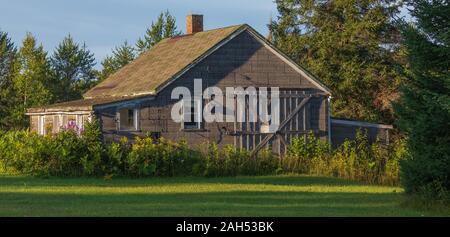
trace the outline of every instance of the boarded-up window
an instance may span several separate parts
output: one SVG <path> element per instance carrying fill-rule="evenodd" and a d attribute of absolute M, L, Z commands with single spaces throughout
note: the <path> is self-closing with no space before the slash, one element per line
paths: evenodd
<path fill-rule="evenodd" d="M 30 119 L 31 131 L 37 132 L 38 134 L 39 118 L 41 116 L 31 116 Z"/>
<path fill-rule="evenodd" d="M 123 108 L 125 109 L 120 109 L 118 112 L 119 125 L 119 129 L 123 131 L 138 130 L 138 111 L 137 109 Z"/>
<path fill-rule="evenodd" d="M 183 124 L 183 129 L 200 129 L 202 126 L 202 122 L 201 124 L 202 119 L 201 112 L 200 112 L 202 108 L 202 101 L 200 100 L 194 101 L 196 100 L 191 100 L 191 104 L 190 108 L 183 108 L 183 113 L 184 113 L 183 117 L 185 120 Z M 195 111 L 195 102 L 197 102 L 197 111 Z"/>
<path fill-rule="evenodd" d="M 44 134 L 52 134 L 53 130 L 53 116 L 49 115 L 50 116 L 45 116 L 44 129 L 45 129 Z"/>
<path fill-rule="evenodd" d="M 60 123 L 59 119 L 60 121 L 59 117 L 61 116 L 57 115 L 54 115 L 53 118 L 53 131 L 51 132 L 55 133 L 59 132 Z"/>

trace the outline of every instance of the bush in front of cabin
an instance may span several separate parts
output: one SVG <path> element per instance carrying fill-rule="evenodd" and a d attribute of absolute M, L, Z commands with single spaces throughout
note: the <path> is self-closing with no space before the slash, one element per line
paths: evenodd
<path fill-rule="evenodd" d="M 1 161 L 8 171 L 21 174 L 43 176 L 76 176 L 82 174 L 82 168 L 79 163 L 79 157 L 84 155 L 85 151 L 85 147 L 79 139 L 76 133 L 69 131 L 62 132 L 52 136 L 40 136 L 34 132 L 24 131 L 14 131 L 6 133 L 1 139 L 0 144 L 0 157 Z"/>
<path fill-rule="evenodd" d="M 103 165 L 103 171 L 105 175 L 125 175 L 127 168 L 127 157 L 130 152 L 130 146 L 127 138 L 123 136 L 118 142 L 114 142 L 105 144 L 105 157 L 106 161 Z"/>
<path fill-rule="evenodd" d="M 403 140 L 398 140 L 392 145 L 388 146 L 384 146 L 378 143 L 369 144 L 366 132 L 358 131 L 355 140 L 347 140 L 334 150 L 330 148 L 329 144 L 316 138 L 311 133 L 306 137 L 296 137 L 289 146 L 287 156 L 281 160 L 280 166 L 285 173 L 296 173 L 325 176 L 341 177 L 346 179 L 362 181 L 369 183 L 385 184 L 394 185 L 399 183 L 399 162 L 405 157 L 407 152 Z"/>
<path fill-rule="evenodd" d="M 267 148 L 259 151 L 256 157 L 252 157 L 252 159 L 256 164 L 253 168 L 253 172 L 243 172 L 244 175 L 268 175 L 275 174 L 277 171 L 279 167 L 279 157 L 273 154 L 271 148 Z M 252 169 L 251 167 L 250 170 Z"/>
<path fill-rule="evenodd" d="M 328 167 L 326 163 L 330 155 L 331 149 L 329 144 L 315 137 L 313 133 L 310 133 L 306 136 L 298 136 L 293 138 L 291 143 L 287 149 L 287 156 L 282 159 L 281 167 L 285 172 L 298 173 L 314 173 L 313 171 L 318 168 L 320 168 L 319 173 L 323 174 L 323 170 Z"/>
<path fill-rule="evenodd" d="M 0 157 L 3 170 L 9 173 L 18 173 L 27 174 L 36 172 L 37 167 L 42 166 L 42 162 L 37 158 L 42 156 L 43 147 L 45 146 L 46 140 L 45 138 L 41 139 L 37 134 L 26 131 L 12 131 L 5 133 L 1 136 L 0 145 Z"/>
<path fill-rule="evenodd" d="M 0 138 L 0 162 L 3 166 L 3 170 L 12 173 L 40 176 L 82 176 L 99 175 L 103 173 L 102 169 L 105 159 L 105 154 L 101 138 L 97 138 L 99 133 L 95 131 L 98 124 L 92 123 L 87 123 L 86 128 L 81 137 L 77 131 L 70 129 L 64 130 L 56 134 L 52 134 L 41 136 L 36 133 L 27 130 L 6 132 Z"/>
<path fill-rule="evenodd" d="M 81 136 L 78 136 L 78 140 L 85 146 L 85 150 L 82 154 L 80 161 L 83 168 L 83 176 L 101 175 L 111 170 L 110 158 L 106 156 L 105 147 L 103 140 L 103 136 L 99 122 L 97 119 L 93 119 L 90 121 L 86 122 L 83 129 L 77 129 L 77 130 Z"/>
<path fill-rule="evenodd" d="M 198 152 L 189 149 L 186 142 L 182 141 L 178 143 L 171 141 L 167 141 L 161 138 L 159 142 L 155 142 L 151 137 L 140 138 L 138 137 L 131 147 L 131 150 L 127 157 L 127 167 L 126 174 L 137 177 L 152 176 L 171 176 L 192 175 L 196 164 L 200 161 L 198 157 Z"/>
<path fill-rule="evenodd" d="M 355 140 L 348 140 L 336 149 L 331 149 L 328 143 L 317 138 L 311 134 L 293 139 L 287 150 L 286 156 L 281 158 L 273 154 L 270 147 L 259 151 L 257 155 L 252 157 L 249 151 L 230 145 L 220 148 L 214 143 L 203 144 L 194 149 L 188 147 L 186 141 L 167 141 L 162 138 L 158 141 L 154 141 L 151 137 L 137 138 L 132 145 L 125 137 L 118 142 L 103 143 L 98 123 L 88 123 L 81 135 L 74 131 L 68 130 L 52 135 L 40 136 L 33 132 L 25 131 L 13 131 L 0 134 L 0 158 L 1 172 L 41 176 L 128 176 L 132 177 L 203 176 L 210 177 L 248 175 L 266 175 L 284 173 L 294 173 L 338 177 L 370 183 L 391 184 L 397 184 L 399 180 L 399 162 L 403 160 L 407 153 L 405 143 L 400 140 L 387 147 L 377 144 L 369 144 L 367 137 L 364 133 L 359 132 Z"/>
<path fill-rule="evenodd" d="M 202 165 L 204 169 L 203 175 L 207 177 L 233 176 L 242 175 L 265 175 L 274 174 L 278 167 L 278 157 L 272 154 L 272 152 L 267 149 L 262 150 L 255 156 L 253 158 L 248 150 L 236 147 L 232 145 L 227 145 L 222 148 L 220 148 L 214 143 L 203 144 L 199 150 L 203 151 L 201 156 L 203 160 Z"/>

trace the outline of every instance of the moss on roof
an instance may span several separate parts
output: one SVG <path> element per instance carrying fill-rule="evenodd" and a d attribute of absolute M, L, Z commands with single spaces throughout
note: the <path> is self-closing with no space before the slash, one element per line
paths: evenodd
<path fill-rule="evenodd" d="M 152 48 L 124 67 L 84 94 L 84 98 L 93 98 L 113 96 L 130 96 L 148 94 L 152 94 L 163 84 L 171 79 L 181 71 L 207 52 L 216 45 L 245 25 L 238 25 L 224 28 L 201 32 L 193 34 L 179 36 L 163 40 Z"/>

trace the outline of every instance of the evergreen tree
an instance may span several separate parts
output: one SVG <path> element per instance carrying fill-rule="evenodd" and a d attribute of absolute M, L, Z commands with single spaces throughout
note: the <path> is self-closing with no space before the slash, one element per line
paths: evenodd
<path fill-rule="evenodd" d="M 42 45 L 37 46 L 36 40 L 31 33 L 27 33 L 27 34 L 18 53 L 14 68 L 15 72 L 13 79 L 13 84 L 19 103 L 17 103 L 13 109 L 13 112 L 15 127 L 24 127 L 28 126 L 27 117 L 25 114 L 27 108 L 48 104 L 52 99 L 52 94 L 50 88 L 52 76 L 49 61 Z"/>
<path fill-rule="evenodd" d="M 15 99 L 15 94 L 12 80 L 14 73 L 13 71 L 14 67 L 14 63 L 16 55 L 16 48 L 6 32 L 0 31 L 0 129 L 8 129 L 12 127 L 14 122 L 12 115 L 12 108 L 16 103 Z"/>
<path fill-rule="evenodd" d="M 161 13 L 158 18 L 156 22 L 152 22 L 151 27 L 146 30 L 144 37 L 139 39 L 136 44 L 137 51 L 141 54 L 155 45 L 163 39 L 175 36 L 181 34 L 181 32 L 177 30 L 176 24 L 176 20 L 168 11 L 164 11 L 166 12 Z"/>
<path fill-rule="evenodd" d="M 123 44 L 113 49 L 112 54 L 111 56 L 107 56 L 101 63 L 103 68 L 99 76 L 100 81 L 105 79 L 112 74 L 130 62 L 135 59 L 136 56 L 135 49 L 125 41 Z"/>
<path fill-rule="evenodd" d="M 410 193 L 423 194 L 436 199 L 448 199 L 450 190 L 450 30 L 449 26 L 450 14 L 449 1 L 433 0 L 416 0 L 411 2 L 412 7 L 411 14 L 416 20 L 413 24 L 403 23 L 403 36 L 407 51 L 408 65 L 407 69 L 408 77 L 401 89 L 401 100 L 394 106 L 398 119 L 399 128 L 407 135 L 407 144 L 411 157 L 401 164 L 402 179 L 406 192 Z"/>
<path fill-rule="evenodd" d="M 286 53 L 301 65 L 305 66 L 325 84 L 333 93 L 332 112 L 334 116 L 381 122 L 389 122 L 393 121 L 391 102 L 397 95 L 397 87 L 402 77 L 396 70 L 398 62 L 399 52 L 398 32 L 393 23 L 393 16 L 398 13 L 399 7 L 394 0 L 363 0 L 359 1 L 349 0 L 276 0 L 279 13 L 278 19 L 271 24 L 270 28 L 275 45 Z"/>
<path fill-rule="evenodd" d="M 95 79 L 95 71 L 93 67 L 96 65 L 94 56 L 87 48 L 85 44 L 81 45 L 75 42 L 69 34 L 57 47 L 51 58 L 51 65 L 56 78 L 55 85 L 56 101 L 67 101 L 82 98 L 82 94 L 91 87 Z"/>

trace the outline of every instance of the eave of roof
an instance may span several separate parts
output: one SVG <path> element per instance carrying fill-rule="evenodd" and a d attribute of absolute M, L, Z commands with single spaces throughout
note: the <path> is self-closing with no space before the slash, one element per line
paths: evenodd
<path fill-rule="evenodd" d="M 98 106 L 105 106 L 111 104 L 118 103 L 122 103 L 127 101 L 152 97 L 150 96 L 134 96 L 130 97 L 114 97 L 96 98 L 75 100 L 71 101 L 53 104 L 45 106 L 35 107 L 27 109 L 27 114 L 42 113 L 68 112 L 87 112 L 92 111 Z"/>
<path fill-rule="evenodd" d="M 331 122 L 337 124 L 353 126 L 369 127 L 387 129 L 393 129 L 393 126 L 388 124 L 374 123 L 364 121 L 348 119 L 337 118 L 331 117 Z"/>

